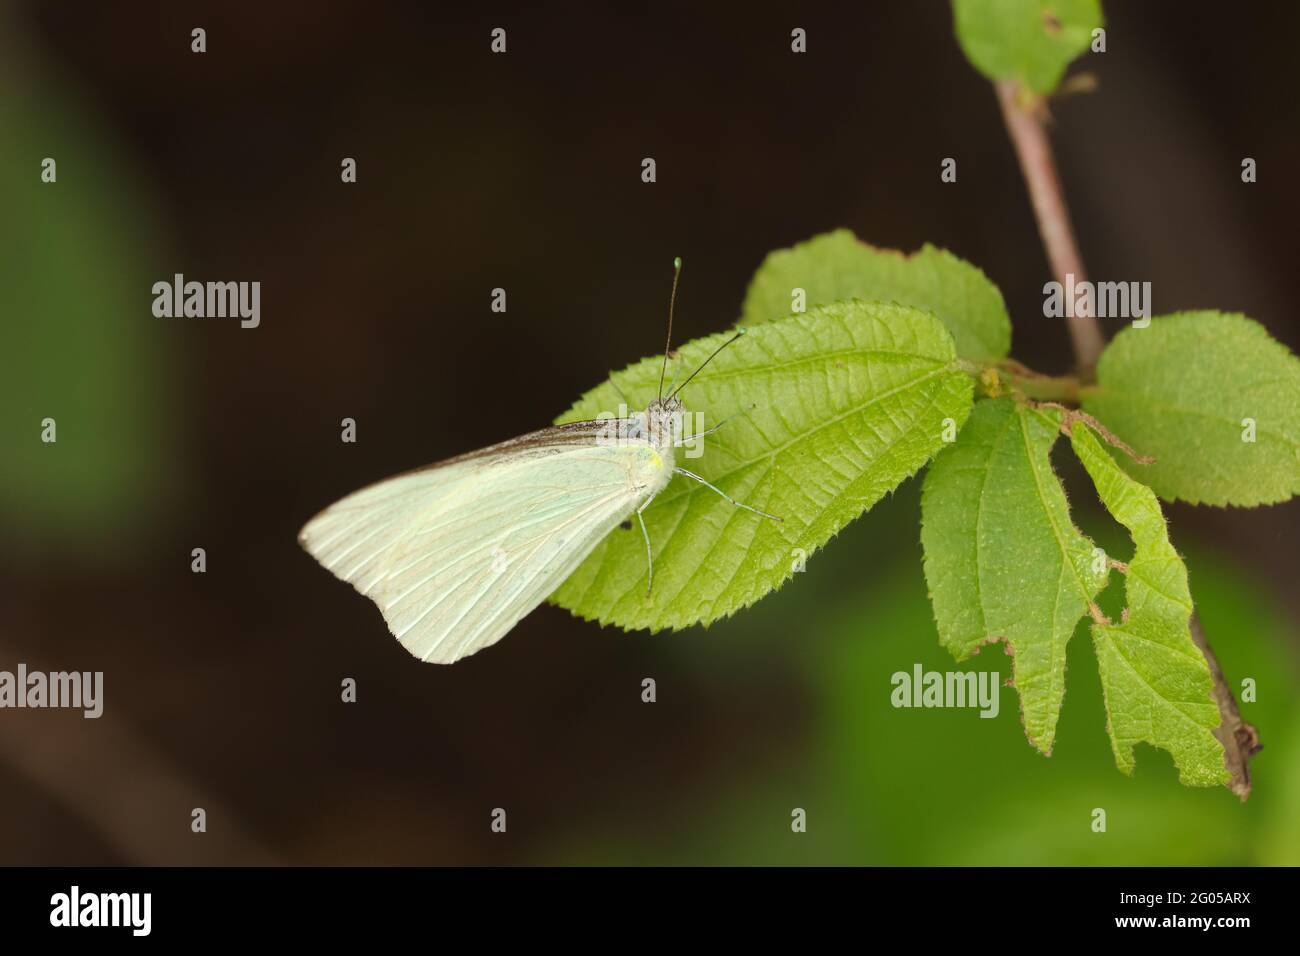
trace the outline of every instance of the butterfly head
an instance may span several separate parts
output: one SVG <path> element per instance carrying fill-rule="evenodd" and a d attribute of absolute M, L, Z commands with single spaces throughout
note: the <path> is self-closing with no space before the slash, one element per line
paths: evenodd
<path fill-rule="evenodd" d="M 652 400 L 648 405 L 645 414 L 645 419 L 648 436 L 655 445 L 661 446 L 674 444 L 681 425 L 682 400 L 674 396 L 668 398 Z"/>

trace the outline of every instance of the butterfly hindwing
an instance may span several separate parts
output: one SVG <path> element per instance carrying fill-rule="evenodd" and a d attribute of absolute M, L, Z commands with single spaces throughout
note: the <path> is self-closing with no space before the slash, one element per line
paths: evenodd
<path fill-rule="evenodd" d="M 424 515 L 393 557 L 375 600 L 394 634 L 412 653 L 426 661 L 450 662 L 492 644 L 553 592 L 636 504 L 623 450 L 611 448 L 585 451 L 566 450 L 540 460 L 505 466 L 469 480 L 464 490 Z"/>
<path fill-rule="evenodd" d="M 307 524 L 301 537 L 304 546 L 327 568 L 376 602 L 392 632 L 410 652 L 426 661 L 449 663 L 496 642 L 563 582 L 600 541 L 650 493 L 665 484 L 671 472 L 654 448 L 643 442 L 600 443 L 607 421 L 551 428 L 449 462 L 380 482 L 339 501 Z"/>

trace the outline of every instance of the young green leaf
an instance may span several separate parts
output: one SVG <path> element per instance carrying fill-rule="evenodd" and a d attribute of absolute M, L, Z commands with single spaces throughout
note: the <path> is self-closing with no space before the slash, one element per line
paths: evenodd
<path fill-rule="evenodd" d="M 677 475 L 644 514 L 654 552 L 654 592 L 648 597 L 646 548 L 638 525 L 613 531 L 551 599 L 583 617 L 624 627 L 657 630 L 711 622 L 751 604 L 785 581 L 837 532 L 926 463 L 941 447 L 944 433 L 960 426 L 970 411 L 973 387 L 969 375 L 959 369 L 951 336 L 935 317 L 903 306 L 841 302 L 760 326 L 720 353 L 683 391 L 691 435 L 716 426 L 720 430 L 701 439 L 699 458 L 690 446 L 677 449 L 677 462 L 741 502 L 783 518 L 780 523 L 735 507 L 698 482 Z M 652 358 L 633 365 L 586 394 L 558 423 L 616 414 L 623 393 L 637 410 L 657 395 L 661 360 Z M 667 377 L 681 382 L 729 337 L 724 333 L 687 343 L 678 350 Z"/>
<path fill-rule="evenodd" d="M 1119 623 L 1092 625 L 1115 761 L 1123 773 L 1133 773 L 1135 744 L 1143 741 L 1171 752 L 1183 784 L 1206 786 L 1228 782 L 1222 746 L 1212 733 L 1222 719 L 1212 696 L 1212 682 L 1206 660 L 1191 638 L 1189 622 L 1193 607 L 1184 564 L 1168 539 L 1164 518 L 1154 492 L 1125 474 L 1084 424 L 1076 422 L 1071 430 L 1073 449 L 1090 475 L 1107 510 L 1128 529 L 1136 548 L 1127 570 L 1125 587 L 1127 607 Z"/>
<path fill-rule="evenodd" d="M 1011 324 L 1000 291 L 978 268 L 946 251 L 927 245 L 912 255 L 872 247 L 858 240 L 849 230 L 840 229 L 770 254 L 753 277 L 742 308 L 742 325 L 756 325 L 791 314 L 801 305 L 796 299 L 802 289 L 807 308 L 853 298 L 869 301 L 893 302 L 934 313 L 950 330 L 960 356 L 975 362 L 994 362 L 1007 356 L 1010 345 Z"/>
<path fill-rule="evenodd" d="M 1120 464 L 1164 499 L 1219 505 L 1253 506 L 1284 501 L 1300 491 L 1300 361 L 1258 324 L 1238 314 L 1191 312 L 1155 318 L 1147 328 L 1127 327 L 1109 345 L 1098 362 L 1097 386 L 1084 392 L 1083 407 L 1143 456 L 1155 457 L 1154 464 L 1137 464 L 1124 457 Z"/>
<path fill-rule="evenodd" d="M 959 43 L 970 62 L 990 80 L 1015 80 L 1039 94 L 1049 94 L 1056 88 L 1070 62 L 1090 47 L 1093 30 L 1102 26 L 1103 20 L 1099 0 L 953 0 L 955 28 Z"/>
<path fill-rule="evenodd" d="M 922 537 L 925 573 L 942 642 L 960 661 L 972 656 L 987 642 L 1002 640 L 1014 658 L 1014 682 L 1020 696 L 1024 726 L 1030 744 L 1050 755 L 1065 688 L 1066 644 L 1107 579 L 1108 569 L 1091 542 L 1073 526 L 1064 491 L 1048 458 L 1060 432 L 1061 412 L 1052 408 L 1034 409 L 1003 398 L 978 402 L 956 443 L 939 455 L 926 473 L 922 499 Z"/>

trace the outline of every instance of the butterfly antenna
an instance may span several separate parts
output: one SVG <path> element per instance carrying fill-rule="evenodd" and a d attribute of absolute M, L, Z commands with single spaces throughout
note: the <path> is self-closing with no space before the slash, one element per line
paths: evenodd
<path fill-rule="evenodd" d="M 674 275 L 671 294 L 667 336 L 658 392 L 659 401 L 663 399 L 663 387 L 671 343 L 671 338 L 677 288 L 683 260 L 677 256 L 674 260 Z"/>
<path fill-rule="evenodd" d="M 669 395 L 669 399 L 675 396 L 683 388 L 719 354 L 727 347 L 732 344 L 748 332 L 745 328 L 739 328 L 733 336 L 723 343 L 692 372 L 690 376 L 673 390 Z"/>

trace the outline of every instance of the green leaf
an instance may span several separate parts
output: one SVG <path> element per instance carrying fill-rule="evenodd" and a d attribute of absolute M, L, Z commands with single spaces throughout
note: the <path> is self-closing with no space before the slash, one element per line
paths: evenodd
<path fill-rule="evenodd" d="M 1092 30 L 1102 26 L 1103 18 L 1099 0 L 953 0 L 955 28 L 959 43 L 970 62 L 990 80 L 1015 80 L 1040 94 L 1049 94 L 1055 89 L 1070 62 L 1090 47 Z"/>
<path fill-rule="evenodd" d="M 1120 623 L 1093 625 L 1093 636 L 1102 682 L 1113 752 L 1119 769 L 1131 775 L 1134 765 L 1133 745 L 1143 741 L 1171 752 L 1183 784 L 1205 786 L 1228 782 L 1222 746 L 1212 733 L 1222 718 L 1212 696 L 1212 684 L 1207 662 L 1191 638 L 1189 622 L 1193 607 L 1184 564 L 1169 540 L 1160 506 L 1153 491 L 1127 475 L 1081 422 L 1071 428 L 1073 449 L 1089 474 L 1106 509 L 1129 530 L 1136 549 L 1125 576 L 1126 609 Z"/>
<path fill-rule="evenodd" d="M 893 302 L 934 313 L 952 333 L 960 357 L 977 362 L 994 362 L 1007 356 L 1010 346 L 1011 325 L 1000 291 L 978 268 L 947 252 L 928 245 L 911 255 L 876 248 L 859 241 L 849 230 L 840 229 L 770 254 L 752 279 L 742 310 L 742 325 L 756 325 L 792 314 L 795 289 L 805 290 L 807 308 L 855 298 L 867 301 Z"/>
<path fill-rule="evenodd" d="M 1238 314 L 1191 312 L 1155 318 L 1146 328 L 1128 327 L 1102 352 L 1097 371 L 1097 386 L 1084 392 L 1083 407 L 1142 455 L 1156 458 L 1155 464 L 1141 465 L 1123 457 L 1120 465 L 1164 499 L 1216 505 L 1256 506 L 1285 500 L 1300 492 L 1300 360 L 1268 335 L 1264 327 Z"/>
<path fill-rule="evenodd" d="M 926 577 L 942 642 L 959 661 L 968 658 L 989 641 L 1003 640 L 1014 659 L 1014 682 L 1020 696 L 1024 728 L 1031 744 L 1050 755 L 1065 689 L 1066 645 L 1108 576 L 1105 561 L 1098 561 L 1094 544 L 1074 527 L 1063 488 L 1048 458 L 1060 432 L 1061 412 L 1053 408 L 1034 409 L 1005 398 L 978 402 L 956 443 L 939 455 L 926 474 L 922 500 L 922 535 Z"/>
<path fill-rule="evenodd" d="M 639 527 L 615 530 L 551 598 L 582 617 L 628 628 L 678 628 L 712 622 L 756 601 L 785 581 L 837 532 L 926 463 L 941 448 L 944 429 L 959 427 L 970 411 L 973 387 L 970 377 L 959 369 L 951 336 L 933 316 L 900 306 L 845 301 L 760 326 L 725 350 L 683 390 L 688 413 L 703 413 L 703 420 L 685 430 L 694 435 L 727 419 L 727 424 L 702 440 L 702 456 L 679 447 L 676 461 L 743 503 L 782 517 L 779 523 L 736 508 L 699 483 L 677 475 L 644 514 L 654 550 L 654 593 L 647 598 L 646 548 Z M 656 395 L 661 360 L 651 357 L 611 377 L 633 406 L 641 408 Z M 622 400 L 613 384 L 605 383 L 589 392 L 557 422 L 591 419 L 617 411 Z M 668 373 L 681 381 L 730 336 L 726 332 L 682 345 Z"/>

